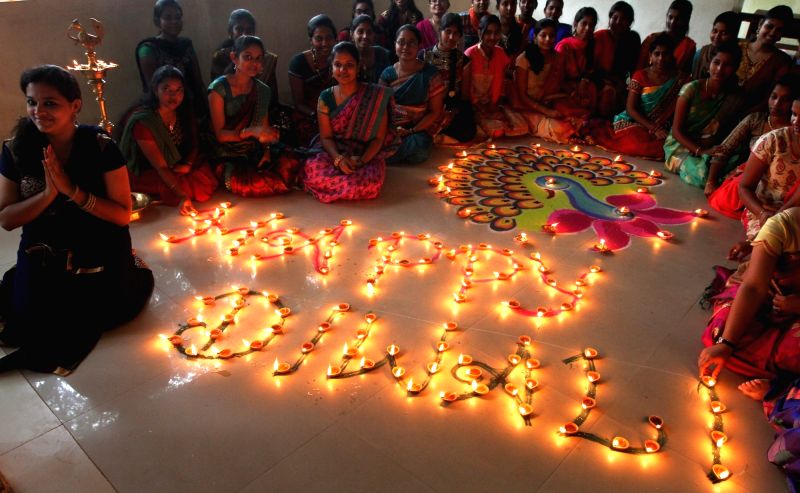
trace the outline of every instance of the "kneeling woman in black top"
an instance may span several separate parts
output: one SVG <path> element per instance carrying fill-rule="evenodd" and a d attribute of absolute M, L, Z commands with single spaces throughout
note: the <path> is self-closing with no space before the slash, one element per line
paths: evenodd
<path fill-rule="evenodd" d="M 23 227 L 16 266 L 6 273 L 0 286 L 0 312 L 5 322 L 0 337 L 0 342 L 20 348 L 0 360 L 0 370 L 22 368 L 67 374 L 90 352 L 102 332 L 133 319 L 149 299 L 153 286 L 153 272 L 138 265 L 132 252 L 128 226 L 131 210 L 131 198 L 125 161 L 114 142 L 99 127 L 76 125 L 76 119 L 82 103 L 78 83 L 70 73 L 58 66 L 46 65 L 30 69 L 22 74 L 20 85 L 27 102 L 27 117 L 19 121 L 14 138 L 4 143 L 0 157 L 0 226 L 7 230 Z"/>

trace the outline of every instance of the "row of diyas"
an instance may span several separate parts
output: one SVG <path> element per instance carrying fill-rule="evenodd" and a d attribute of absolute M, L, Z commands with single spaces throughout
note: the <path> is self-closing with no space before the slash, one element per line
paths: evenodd
<path fill-rule="evenodd" d="M 587 391 L 581 402 L 581 412 L 577 417 L 561 426 L 559 430 L 560 435 L 584 438 L 606 446 L 615 451 L 633 454 L 650 454 L 660 452 L 666 443 L 666 435 L 664 431 L 664 420 L 658 416 L 652 415 L 647 418 L 647 423 L 657 431 L 657 439 L 644 439 L 642 447 L 632 447 L 630 442 L 626 437 L 616 436 L 610 439 L 602 437 L 593 433 L 581 431 L 580 427 L 588 418 L 593 409 L 597 408 L 597 388 L 601 380 L 601 376 L 597 369 L 595 362 L 599 357 L 599 351 L 590 347 L 579 354 L 563 360 L 566 365 L 581 361 L 587 384 Z"/>
<path fill-rule="evenodd" d="M 731 471 L 722 463 L 721 456 L 722 447 L 728 441 L 728 437 L 724 431 L 723 413 L 727 412 L 727 407 L 721 402 L 716 388 L 717 382 L 715 378 L 709 375 L 705 375 L 700 378 L 699 390 L 704 391 L 709 401 L 708 410 L 713 418 L 713 426 L 709 433 L 709 437 L 712 445 L 712 464 L 711 469 L 708 474 L 709 479 L 715 483 L 724 481 L 731 477 Z"/>
<path fill-rule="evenodd" d="M 293 227 L 266 231 L 258 240 L 267 247 L 276 249 L 279 253 L 269 254 L 254 254 L 249 257 L 254 261 L 266 261 L 296 253 L 312 246 L 315 252 L 314 263 L 315 270 L 321 274 L 326 275 L 330 272 L 330 264 L 334 248 L 339 245 L 339 240 L 345 229 L 354 223 L 348 219 L 342 219 L 337 227 L 321 229 L 316 235 L 307 235 L 298 228 Z M 239 256 L 241 249 L 258 236 L 260 231 L 275 221 L 285 218 L 284 214 L 279 212 L 272 213 L 264 220 L 250 222 L 249 226 L 227 228 L 223 222 L 227 210 L 232 207 L 231 202 L 223 202 L 216 208 L 192 213 L 191 219 L 195 224 L 188 231 L 188 235 L 181 236 L 160 234 L 161 239 L 168 244 L 179 243 L 207 234 L 214 228 L 220 237 L 240 233 L 232 242 L 226 252 L 229 257 Z"/>

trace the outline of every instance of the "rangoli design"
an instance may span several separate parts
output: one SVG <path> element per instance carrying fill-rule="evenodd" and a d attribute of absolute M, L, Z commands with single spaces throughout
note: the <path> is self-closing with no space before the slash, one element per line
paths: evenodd
<path fill-rule="evenodd" d="M 577 148 L 555 151 L 535 145 L 510 148 L 492 148 L 459 152 L 454 161 L 440 168 L 441 174 L 429 181 L 436 189 L 437 195 L 458 208 L 457 216 L 478 223 L 487 223 L 494 231 L 507 231 L 517 227 L 528 231 L 543 230 L 552 234 L 568 234 L 582 232 L 591 227 L 608 250 L 618 250 L 629 246 L 630 236 L 657 237 L 667 241 L 673 235 L 659 226 L 683 224 L 708 213 L 702 210 L 686 211 L 659 207 L 649 188 L 663 184 L 658 171 L 645 172 L 618 158 L 593 157 Z"/>

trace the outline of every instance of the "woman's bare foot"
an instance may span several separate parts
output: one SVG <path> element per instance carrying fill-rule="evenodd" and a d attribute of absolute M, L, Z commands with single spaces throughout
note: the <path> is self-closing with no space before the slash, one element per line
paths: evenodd
<path fill-rule="evenodd" d="M 761 401 L 767 393 L 770 387 L 769 379 L 754 379 L 745 382 L 739 385 L 738 388 L 744 395 L 758 401 Z"/>

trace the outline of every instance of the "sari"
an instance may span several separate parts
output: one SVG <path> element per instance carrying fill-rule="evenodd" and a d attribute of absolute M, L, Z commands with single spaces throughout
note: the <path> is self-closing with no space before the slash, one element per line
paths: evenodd
<path fill-rule="evenodd" d="M 598 114 L 609 116 L 624 110 L 627 93 L 626 84 L 628 79 L 634 72 L 641 44 L 640 35 L 635 31 L 629 30 L 616 40 L 610 29 L 604 29 L 594 32 L 594 65 L 599 92 L 598 99 Z"/>
<path fill-rule="evenodd" d="M 223 182 L 227 190 L 245 197 L 256 197 L 288 192 L 295 179 L 296 171 L 299 166 L 299 161 L 287 153 L 280 153 L 280 147 L 261 144 L 258 140 L 250 139 L 237 142 L 220 143 L 212 139 L 212 155 L 216 174 Z M 226 77 L 219 77 L 209 87 L 209 92 L 216 92 L 223 98 L 225 115 L 224 130 L 240 130 L 247 127 L 260 125 L 268 115 L 270 96 L 269 87 L 258 79 L 254 79 L 253 89 L 247 94 L 234 96 Z"/>
<path fill-rule="evenodd" d="M 546 95 L 560 92 L 563 78 L 563 59 L 557 52 L 545 58 L 545 63 L 537 75 L 531 68 L 530 62 L 524 52 L 516 58 L 516 67 L 527 71 L 527 84 L 526 93 L 529 98 L 544 105 L 543 99 Z M 549 117 L 537 111 L 526 109 L 520 109 L 519 113 L 526 119 L 531 134 L 549 141 L 560 143 L 568 143 L 570 138 L 575 135 L 581 126 L 581 122 L 574 117 L 556 118 Z"/>
<path fill-rule="evenodd" d="M 755 195 L 760 202 L 768 208 L 776 210 L 783 206 L 797 187 L 800 174 L 800 155 L 792 152 L 792 127 L 783 127 L 768 133 L 759 138 L 752 151 L 753 155 L 768 166 L 761 178 L 756 188 Z M 746 209 L 742 219 L 748 239 L 756 236 L 761 228 L 759 220 L 752 212 Z"/>
<path fill-rule="evenodd" d="M 703 147 L 717 144 L 720 140 L 720 136 L 729 134 L 727 128 L 740 107 L 741 99 L 739 88 L 724 90 L 714 97 L 709 99 L 703 97 L 702 85 L 706 80 L 688 82 L 681 88 L 679 96 L 687 99 L 689 106 L 684 124 L 685 132 L 691 139 Z M 668 171 L 678 174 L 684 182 L 699 187 L 705 187 L 711 155 L 694 156 L 691 151 L 678 142 L 670 132 L 664 144 L 665 167 Z M 721 176 L 725 175 L 730 170 L 723 170 Z"/>
<path fill-rule="evenodd" d="M 709 69 L 712 57 L 711 53 L 714 45 L 709 44 L 702 47 L 694 56 L 691 75 L 692 75 L 692 79 L 697 80 L 709 77 Z"/>
<path fill-rule="evenodd" d="M 420 48 L 426 50 L 430 49 L 438 44 L 438 31 L 434 26 L 430 19 L 424 19 L 417 23 L 416 27 L 419 31 L 421 35 L 421 39 Z"/>
<path fill-rule="evenodd" d="M 306 52 L 300 52 L 291 59 L 289 65 L 289 76 L 299 78 L 303 84 L 303 104 L 310 108 L 315 108 L 320 94 L 325 89 L 335 85 L 330 65 L 323 70 L 316 71 L 309 62 Z M 297 146 L 307 146 L 319 132 L 318 123 L 316 118 L 295 110 L 291 116 Z"/>
<path fill-rule="evenodd" d="M 691 73 L 692 69 L 692 64 L 696 50 L 696 45 L 695 41 L 687 36 L 684 36 L 676 45 L 674 51 L 674 57 L 676 66 L 678 70 L 687 73 Z M 649 66 L 650 52 L 649 48 L 651 44 L 660 33 L 653 33 L 648 35 L 642 44 L 636 69 L 643 69 Z"/>
<path fill-rule="evenodd" d="M 770 423 L 776 431 L 776 436 L 774 441 L 767 451 L 767 460 L 782 468 L 787 477 L 789 492 L 794 493 L 800 492 L 800 378 L 797 378 L 785 388 L 781 389 L 779 382 L 774 382 L 763 403 L 764 411 Z"/>
<path fill-rule="evenodd" d="M 187 38 L 179 38 L 174 42 L 156 37 L 152 37 L 139 42 L 135 50 L 136 60 L 143 90 L 145 94 L 149 89 L 150 80 L 146 80 L 146 77 L 142 70 L 141 59 L 146 58 L 153 58 L 157 68 L 167 65 L 171 65 L 179 69 L 185 77 L 185 90 L 194 110 L 195 115 L 200 118 L 208 115 L 208 107 L 205 95 L 205 88 L 200 71 L 198 59 L 191 40 Z"/>
<path fill-rule="evenodd" d="M 356 92 L 337 106 L 332 87 L 320 94 L 318 112 L 328 114 L 334 139 L 338 150 L 341 154 L 349 157 L 362 155 L 371 140 L 376 138 L 382 122 L 386 117 L 392 91 L 377 85 L 360 83 Z M 319 145 L 314 148 L 317 153 L 307 160 L 302 171 L 302 179 L 305 189 L 321 202 L 328 203 L 338 200 L 359 200 L 376 198 L 380 193 L 386 174 L 385 156 L 391 152 L 392 134 L 387 132 L 382 151 L 351 174 L 344 174 L 333 165 L 334 159 Z"/>
<path fill-rule="evenodd" d="M 130 182 L 132 191 L 158 195 L 161 201 L 168 205 L 178 205 L 179 197 L 164 181 L 142 151 L 138 142 L 148 140 L 155 143 L 170 169 L 179 164 L 184 163 L 192 156 L 197 154 L 196 130 L 191 128 L 190 118 L 178 118 L 175 128 L 171 132 L 155 110 L 144 107 L 133 111 L 127 120 L 120 142 L 120 148 L 127 161 Z M 219 184 L 208 163 L 204 161 L 191 162 L 192 168 L 187 174 L 176 174 L 177 184 L 184 195 L 194 201 L 204 202 L 210 199 Z"/>
<path fill-rule="evenodd" d="M 574 37 L 568 37 L 558 43 L 555 48 L 556 52 L 563 57 L 564 77 L 562 91 L 574 96 L 572 104 L 591 111 L 596 107 L 597 99 L 597 87 L 592 83 L 588 83 L 588 78 L 594 67 L 590 65 L 587 55 L 588 42 Z"/>
<path fill-rule="evenodd" d="M 430 99 L 444 93 L 444 84 L 437 68 L 426 63 L 421 70 L 400 78 L 393 64 L 386 68 L 381 76 L 381 84 L 390 87 L 394 94 L 390 120 L 391 128 L 401 127 L 407 129 L 411 129 L 426 116 Z M 416 164 L 426 160 L 429 156 L 433 144 L 433 140 L 431 132 L 435 131 L 433 124 L 428 130 L 411 134 L 403 137 L 399 148 L 386 162 L 390 164 L 397 164 L 401 163 Z"/>
<path fill-rule="evenodd" d="M 458 13 L 462 20 L 463 40 L 463 45 L 465 50 L 479 43 L 480 39 L 479 32 L 479 25 L 481 17 L 477 15 L 471 6 L 468 11 Z M 487 11 L 484 15 L 488 15 Z"/>
<path fill-rule="evenodd" d="M 772 379 L 781 372 L 800 374 L 800 344 L 796 343 L 800 335 L 800 319 L 795 315 L 788 315 L 772 310 L 772 299 L 768 298 L 756 313 L 751 325 L 737 344 L 737 348 L 725 367 L 736 373 L 752 378 Z M 777 265 L 787 265 L 789 270 L 797 268 L 795 260 L 800 252 L 800 208 L 790 208 L 770 218 L 751 243 L 763 247 L 768 255 L 779 259 Z M 717 277 L 707 291 L 707 298 L 713 302 L 714 312 L 702 336 L 703 343 L 707 346 L 714 344 L 718 336 L 723 333 L 733 302 L 741 285 L 748 263 L 741 263 L 737 272 L 717 266 Z"/>
<path fill-rule="evenodd" d="M 476 122 L 490 138 L 506 136 L 510 137 L 528 134 L 528 125 L 524 117 L 517 112 L 505 106 L 500 104 L 505 88 L 505 71 L 511 60 L 502 48 L 495 46 L 491 57 L 487 57 L 480 45 L 476 45 L 466 50 L 465 55 L 471 60 L 464 70 L 469 70 L 471 75 L 471 94 L 466 95 L 476 109 Z"/>
<path fill-rule="evenodd" d="M 438 69 L 441 78 L 445 85 L 446 92 L 442 119 L 436 125 L 433 135 L 442 134 L 461 142 L 471 141 L 476 132 L 476 127 L 473 109 L 470 103 L 461 98 L 461 88 L 464 68 L 469 59 L 458 49 L 447 51 L 440 50 L 437 43 L 432 49 L 422 51 L 419 58 Z"/>
<path fill-rule="evenodd" d="M 212 55 L 211 68 L 211 80 L 214 81 L 219 77 L 228 74 L 233 73 L 233 64 L 230 58 L 230 54 L 233 46 L 233 41 L 227 38 Z M 272 84 L 275 80 L 278 60 L 278 56 L 271 52 L 265 50 L 263 58 L 263 67 L 262 71 L 257 77 L 270 87 L 272 97 L 270 103 L 270 108 L 275 108 L 279 105 L 277 88 Z"/>
<path fill-rule="evenodd" d="M 779 49 L 775 48 L 773 54 L 766 58 L 759 61 L 751 60 L 748 52 L 750 41 L 741 41 L 739 45 L 742 51 L 742 60 L 737 71 L 740 85 L 745 92 L 744 105 L 749 110 L 762 110 L 774 85 L 777 80 L 788 72 L 792 65 L 792 60 L 788 55 Z"/>
<path fill-rule="evenodd" d="M 664 139 L 660 139 L 630 116 L 626 110 L 615 116 L 611 125 L 606 121 L 593 123 L 590 133 L 592 140 L 599 145 L 612 151 L 649 159 L 664 160 Z M 689 78 L 684 74 L 679 74 L 659 85 L 652 83 L 649 79 L 645 70 L 639 70 L 632 77 L 628 89 L 639 96 L 638 107 L 646 118 L 665 131 L 669 129 L 680 89 Z"/>
<path fill-rule="evenodd" d="M 744 206 L 739 196 L 738 189 L 748 156 L 760 137 L 773 129 L 767 112 L 750 113 L 742 120 L 720 145 L 718 151 L 712 156 L 712 162 L 717 161 L 730 164 L 726 167 L 738 166 L 726 176 L 722 184 L 709 196 L 708 201 L 711 207 L 727 217 L 738 220 L 742 217 Z"/>
<path fill-rule="evenodd" d="M 392 64 L 391 59 L 391 53 L 381 46 L 376 45 L 371 47 L 373 55 L 371 66 L 365 63 L 365 57 L 362 55 L 359 62 L 358 71 L 358 81 L 367 83 L 377 84 L 383 71 L 387 67 Z"/>

